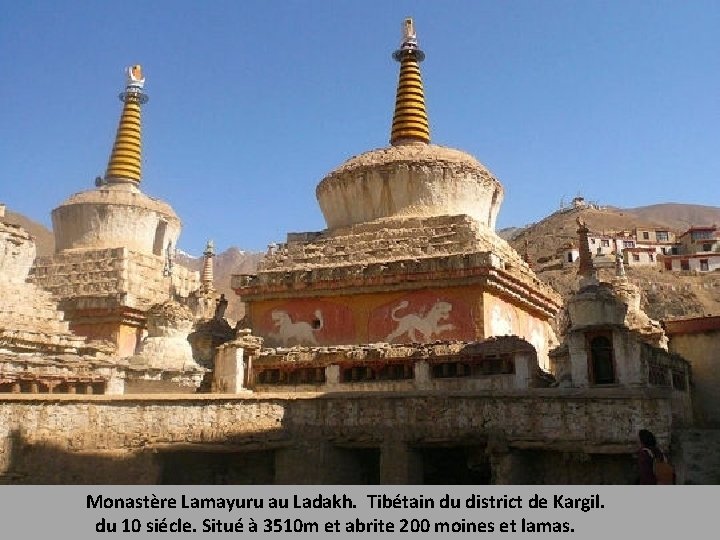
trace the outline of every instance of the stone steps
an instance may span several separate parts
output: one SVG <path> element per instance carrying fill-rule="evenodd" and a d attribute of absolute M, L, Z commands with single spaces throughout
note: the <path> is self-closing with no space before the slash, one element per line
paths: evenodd
<path fill-rule="evenodd" d="M 518 254 L 499 238 L 486 234 L 480 234 L 472 222 L 460 219 L 456 224 L 434 227 L 391 227 L 387 225 L 379 231 L 375 226 L 363 231 L 361 226 L 332 233 L 332 236 L 318 236 L 307 242 L 293 242 L 279 246 L 277 251 L 263 260 L 261 271 L 281 270 L 288 267 L 360 264 L 374 260 L 387 260 L 467 253 L 474 251 L 494 250 L 502 257 L 512 261 L 520 258 Z"/>
<path fill-rule="evenodd" d="M 22 350 L 57 351 L 72 351 L 84 346 L 85 339 L 70 333 L 68 322 L 64 321 L 64 313 L 58 309 L 51 293 L 31 283 L 0 283 L 0 341 L 5 346 Z"/>

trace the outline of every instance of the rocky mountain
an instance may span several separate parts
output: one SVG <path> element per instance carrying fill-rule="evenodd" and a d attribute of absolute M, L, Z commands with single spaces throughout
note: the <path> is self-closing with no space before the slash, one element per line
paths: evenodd
<path fill-rule="evenodd" d="M 243 251 L 234 246 L 224 251 L 215 255 L 213 271 L 214 283 L 217 290 L 225 295 L 229 302 L 226 314 L 226 318 L 238 320 L 244 316 L 244 307 L 239 298 L 230 287 L 230 278 L 232 274 L 249 274 L 254 273 L 258 263 L 262 257 L 262 253 L 249 252 Z M 188 255 L 178 255 L 177 262 L 193 270 L 201 271 L 203 261 L 202 257 L 195 258 Z"/>

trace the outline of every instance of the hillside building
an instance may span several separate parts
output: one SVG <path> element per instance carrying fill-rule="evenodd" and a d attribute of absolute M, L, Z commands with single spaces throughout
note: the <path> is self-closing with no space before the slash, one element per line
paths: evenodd
<path fill-rule="evenodd" d="M 569 267 L 573 265 L 579 258 L 580 250 L 575 244 L 571 242 L 567 242 L 556 251 L 556 256 L 561 259 L 563 267 Z"/>
<path fill-rule="evenodd" d="M 622 251 L 623 255 L 624 264 L 630 267 L 637 266 L 655 266 L 657 263 L 657 252 L 656 248 L 650 247 L 635 247 L 631 248 L 626 248 Z"/>
<path fill-rule="evenodd" d="M 720 235 L 715 225 L 702 227 L 692 227 L 678 237 L 678 241 L 671 253 L 667 253 L 659 257 L 658 262 L 661 268 L 667 271 L 681 271 L 708 272 L 720 270 Z"/>
<path fill-rule="evenodd" d="M 654 247 L 657 254 L 671 254 L 673 248 L 677 246 L 676 236 L 675 232 L 666 228 L 634 228 L 633 233 L 638 247 Z"/>

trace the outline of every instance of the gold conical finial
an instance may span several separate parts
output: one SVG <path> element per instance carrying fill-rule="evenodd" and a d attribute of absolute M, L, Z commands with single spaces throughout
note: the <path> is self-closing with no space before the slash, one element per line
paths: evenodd
<path fill-rule="evenodd" d="M 400 71 L 390 143 L 394 145 L 417 142 L 429 143 L 430 139 L 429 124 L 425 107 L 423 85 L 419 65 L 425 58 L 424 52 L 419 49 L 413 21 L 410 17 L 403 21 L 403 38 L 399 49 L 393 53 L 393 58 L 400 63 Z"/>
<path fill-rule="evenodd" d="M 128 83 L 125 91 L 118 96 L 124 104 L 112 151 L 105 176 L 105 182 L 132 182 L 139 183 L 141 179 L 142 144 L 141 137 L 141 105 L 147 102 L 148 96 L 142 91 L 145 81 L 140 64 L 127 68 Z"/>

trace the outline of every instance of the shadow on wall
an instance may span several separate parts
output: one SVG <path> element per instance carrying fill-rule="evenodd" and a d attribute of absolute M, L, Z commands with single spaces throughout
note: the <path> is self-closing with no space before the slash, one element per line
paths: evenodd
<path fill-rule="evenodd" d="M 259 442 L 256 434 L 248 436 L 245 441 L 235 438 L 232 444 L 220 442 L 213 443 L 164 445 L 135 452 L 113 451 L 72 452 L 50 444 L 29 443 L 17 430 L 10 435 L 9 454 L 7 472 L 0 476 L 0 484 L 97 484 L 120 485 L 124 484 L 215 485 L 229 484 L 244 485 L 281 483 L 286 484 L 332 484 L 345 483 L 375 485 L 396 478 L 392 471 L 383 473 L 383 467 L 400 470 L 413 467 L 410 478 L 400 478 L 406 482 L 430 484 L 487 484 L 491 479 L 488 459 L 469 459 L 469 455 L 484 455 L 484 445 L 422 448 L 408 448 L 397 455 L 398 448 L 392 448 L 389 457 L 382 458 L 382 443 L 369 446 L 348 446 L 344 443 L 307 439 L 291 444 L 288 440 Z"/>
<path fill-rule="evenodd" d="M 147 448 L 136 452 L 112 451 L 75 452 L 66 450 L 55 445 L 31 443 L 25 440 L 19 432 L 15 431 L 9 437 L 9 454 L 7 471 L 0 475 L 0 484 L 107 484 L 111 485 L 140 484 L 273 484 L 275 476 L 275 448 L 262 449 L 253 446 L 240 450 L 239 441 L 229 444 L 179 445 L 165 445 L 155 448 Z M 252 434 L 248 439 L 258 440 Z"/>
<path fill-rule="evenodd" d="M 28 443 L 17 431 L 10 435 L 9 458 L 7 472 L 0 476 L 0 484 L 77 484 L 140 485 L 159 484 L 180 485 L 335 484 L 339 483 L 380 484 L 386 473 L 382 447 L 351 447 L 308 440 L 294 446 L 288 440 L 259 443 L 256 435 L 248 436 L 245 445 L 236 438 L 232 444 L 221 443 L 164 445 L 131 453 L 114 451 L 72 452 L 52 445 Z M 518 484 L 632 484 L 637 477 L 635 456 L 627 454 L 602 455 L 536 450 L 517 450 L 513 452 L 511 473 L 505 480 Z M 408 447 L 403 456 L 394 456 L 397 449 L 390 451 L 389 466 L 399 469 L 413 469 L 406 481 L 419 484 L 489 484 L 492 480 L 494 467 L 484 444 L 465 442 L 461 445 Z M 317 459 L 321 467 L 312 466 Z"/>

